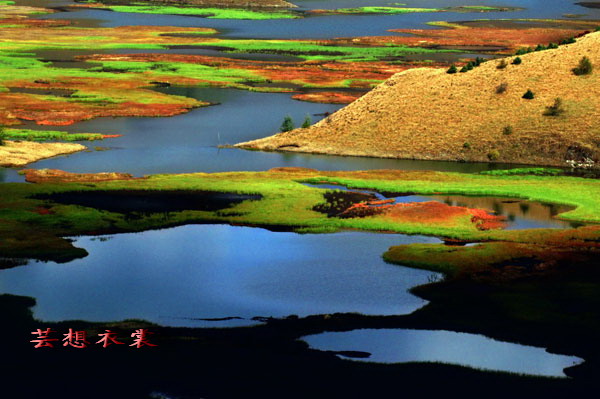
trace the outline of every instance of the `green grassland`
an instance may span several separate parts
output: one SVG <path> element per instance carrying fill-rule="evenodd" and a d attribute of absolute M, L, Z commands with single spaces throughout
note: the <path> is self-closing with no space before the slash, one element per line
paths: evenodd
<path fill-rule="evenodd" d="M 479 231 L 467 216 L 446 223 L 416 222 L 400 222 L 380 216 L 342 219 L 325 215 L 314 210 L 315 206 L 324 203 L 324 190 L 304 185 L 299 182 L 326 182 L 396 192 L 412 192 L 420 194 L 448 194 L 509 196 L 572 205 L 577 208 L 560 216 L 575 221 L 598 221 L 600 217 L 600 183 L 594 180 L 571 177 L 511 176 L 492 176 L 434 172 L 407 173 L 394 179 L 365 179 L 355 172 L 306 172 L 298 173 L 276 172 L 237 172 L 231 173 L 169 175 L 155 175 L 143 179 L 84 183 L 2 184 L 3 195 L 0 199 L 0 238 L 0 254 L 7 256 L 6 251 L 21 252 L 23 256 L 34 247 L 38 253 L 44 249 L 38 241 L 31 242 L 29 236 L 33 228 L 37 234 L 45 237 L 43 242 L 58 242 L 61 236 L 115 232 L 138 231 L 198 222 L 230 223 L 263 226 L 277 226 L 302 232 L 333 232 L 342 229 L 355 229 L 438 236 L 473 241 L 487 241 L 491 240 L 532 243 L 542 243 L 555 238 L 556 229 L 540 229 L 511 231 L 497 230 Z M 261 200 L 245 201 L 232 207 L 218 211 L 203 211 L 189 210 L 167 213 L 139 214 L 134 218 L 118 213 L 74 205 L 67 205 L 33 197 L 37 195 L 98 190 L 146 190 L 151 191 L 172 190 L 192 190 L 261 195 Z M 598 229 L 580 228 L 561 231 L 561 239 L 566 241 L 587 240 L 598 240 L 600 233 Z M 37 211 L 41 207 L 49 211 L 41 214 Z"/>
<path fill-rule="evenodd" d="M 2 132 L 5 139 L 14 140 L 41 141 L 89 141 L 102 140 L 104 135 L 97 133 L 70 133 L 63 131 L 58 131 L 22 129 L 6 128 Z"/>
<path fill-rule="evenodd" d="M 234 19 L 257 20 L 282 19 L 292 19 L 301 17 L 298 14 L 287 11 L 272 11 L 244 9 L 226 8 L 207 8 L 187 7 L 165 6 L 155 6 L 151 5 L 145 6 L 137 5 L 127 6 L 107 5 L 101 7 L 117 12 L 134 13 L 157 14 L 184 15 L 205 17 L 212 19 Z"/>

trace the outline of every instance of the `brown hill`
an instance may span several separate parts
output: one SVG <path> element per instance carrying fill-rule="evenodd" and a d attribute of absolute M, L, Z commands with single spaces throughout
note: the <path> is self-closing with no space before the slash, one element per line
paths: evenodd
<path fill-rule="evenodd" d="M 578 38 L 576 43 L 561 46 L 557 49 L 540 51 L 520 56 L 523 62 L 519 65 L 510 64 L 514 57 L 505 58 L 508 64 L 503 70 L 498 68 L 499 60 L 488 61 L 466 73 L 447 74 L 445 70 L 418 68 L 399 73 L 349 105 L 307 129 L 300 129 L 237 145 L 241 148 L 394 158 L 464 161 L 489 161 L 564 166 L 573 161 L 580 163 L 590 159 L 599 165 L 600 147 L 600 31 Z M 591 74 L 577 76 L 572 72 L 584 55 L 597 67 Z M 564 112 L 557 116 L 545 115 L 548 106 L 553 105 L 557 97 L 562 100 Z M 530 100 L 521 98 L 529 88 L 536 97 Z M 504 83 L 506 90 L 498 94 L 498 87 Z"/>

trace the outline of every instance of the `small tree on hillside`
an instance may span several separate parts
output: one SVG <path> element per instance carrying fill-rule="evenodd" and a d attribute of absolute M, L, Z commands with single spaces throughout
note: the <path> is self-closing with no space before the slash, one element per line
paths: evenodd
<path fill-rule="evenodd" d="M 307 128 L 311 126 L 312 122 L 310 116 L 307 114 L 301 126 L 303 128 Z"/>
<path fill-rule="evenodd" d="M 455 65 L 453 65 L 455 64 L 451 65 L 449 69 L 447 71 L 448 74 L 452 74 L 457 73 L 458 70 L 457 69 Z"/>
<path fill-rule="evenodd" d="M 549 116 L 558 116 L 564 113 L 565 111 L 561 98 L 556 98 L 554 104 L 546 107 L 546 112 L 545 110 L 544 115 Z"/>
<path fill-rule="evenodd" d="M 290 131 L 294 129 L 294 124 L 292 119 L 291 116 L 287 115 L 284 119 L 280 128 L 281 133 L 282 132 L 286 132 Z"/>
<path fill-rule="evenodd" d="M 6 138 L 6 134 L 3 126 L 0 126 L 0 146 L 6 145 L 5 144 L 4 139 Z"/>
<path fill-rule="evenodd" d="M 590 60 L 587 56 L 584 56 L 580 61 L 577 67 L 572 69 L 573 73 L 576 75 L 587 75 L 592 73 L 593 67 L 593 66 Z"/>
<path fill-rule="evenodd" d="M 522 98 L 527 99 L 534 99 L 535 96 L 533 92 L 529 89 L 528 89 L 522 97 Z"/>

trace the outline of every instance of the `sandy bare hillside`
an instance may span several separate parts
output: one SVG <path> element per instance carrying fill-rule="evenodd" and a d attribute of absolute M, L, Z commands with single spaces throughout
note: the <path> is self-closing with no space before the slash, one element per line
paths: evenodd
<path fill-rule="evenodd" d="M 520 56 L 523 62 L 519 65 L 510 64 L 515 57 L 506 58 L 508 65 L 503 69 L 497 69 L 500 60 L 489 61 L 465 73 L 447 74 L 445 69 L 412 69 L 395 75 L 364 96 L 308 129 L 300 129 L 237 145 L 243 148 L 396 158 L 440 160 L 509 162 L 563 166 L 569 161 L 583 162 L 592 159 L 598 168 L 600 156 L 600 31 L 578 38 L 576 43 Z M 577 76 L 572 72 L 583 56 L 589 57 L 595 67 L 591 75 Z M 564 112 L 558 116 L 543 115 L 548 107 L 554 104 L 556 98 L 562 98 Z M 536 97 L 530 100 L 521 98 L 529 88 Z M 499 95 L 496 88 L 504 83 L 507 90 Z"/>
<path fill-rule="evenodd" d="M 29 163 L 43 159 L 59 155 L 72 153 L 84 150 L 87 148 L 81 144 L 71 143 L 41 143 L 25 141 L 6 141 L 4 146 L 0 146 L 0 166 L 5 167 L 16 167 L 23 166 Z"/>

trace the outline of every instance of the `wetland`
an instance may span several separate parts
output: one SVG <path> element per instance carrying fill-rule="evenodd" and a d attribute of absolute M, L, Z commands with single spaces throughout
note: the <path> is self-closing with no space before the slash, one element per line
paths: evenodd
<path fill-rule="evenodd" d="M 304 119 L 317 124 L 395 74 L 415 68 L 440 68 L 509 55 L 521 48 L 551 43 L 585 34 L 600 25 L 600 10 L 561 1 L 480 1 L 470 9 L 454 0 L 429 0 L 400 5 L 386 1 L 300 0 L 294 8 L 236 11 L 211 2 L 190 6 L 196 17 L 168 7 L 76 3 L 65 0 L 20 0 L 0 3 L 0 123 L 4 126 L 1 139 L 13 143 L 52 144 L 81 143 L 87 150 L 32 161 L 25 167 L 0 167 L 0 337 L 8 362 L 3 361 L 0 380 L 11 397 L 233 398 L 238 397 L 383 397 L 399 387 L 429 397 L 450 393 L 479 397 L 589 395 L 600 371 L 599 317 L 600 184 L 594 174 L 497 162 L 459 162 L 344 156 L 275 151 L 249 151 L 233 145 L 277 133 L 288 115 L 297 128 Z M 57 338 L 70 328 L 87 331 L 92 344 L 82 350 L 61 346 L 33 349 L 31 334 L 38 328 L 54 330 Z M 127 338 L 137 328 L 149 329 L 159 347 L 94 346 L 97 334 L 110 329 Z M 31 365 L 46 371 L 31 385 Z M 586 14 L 564 21 L 563 14 Z M 60 383 L 67 368 L 70 384 Z"/>

